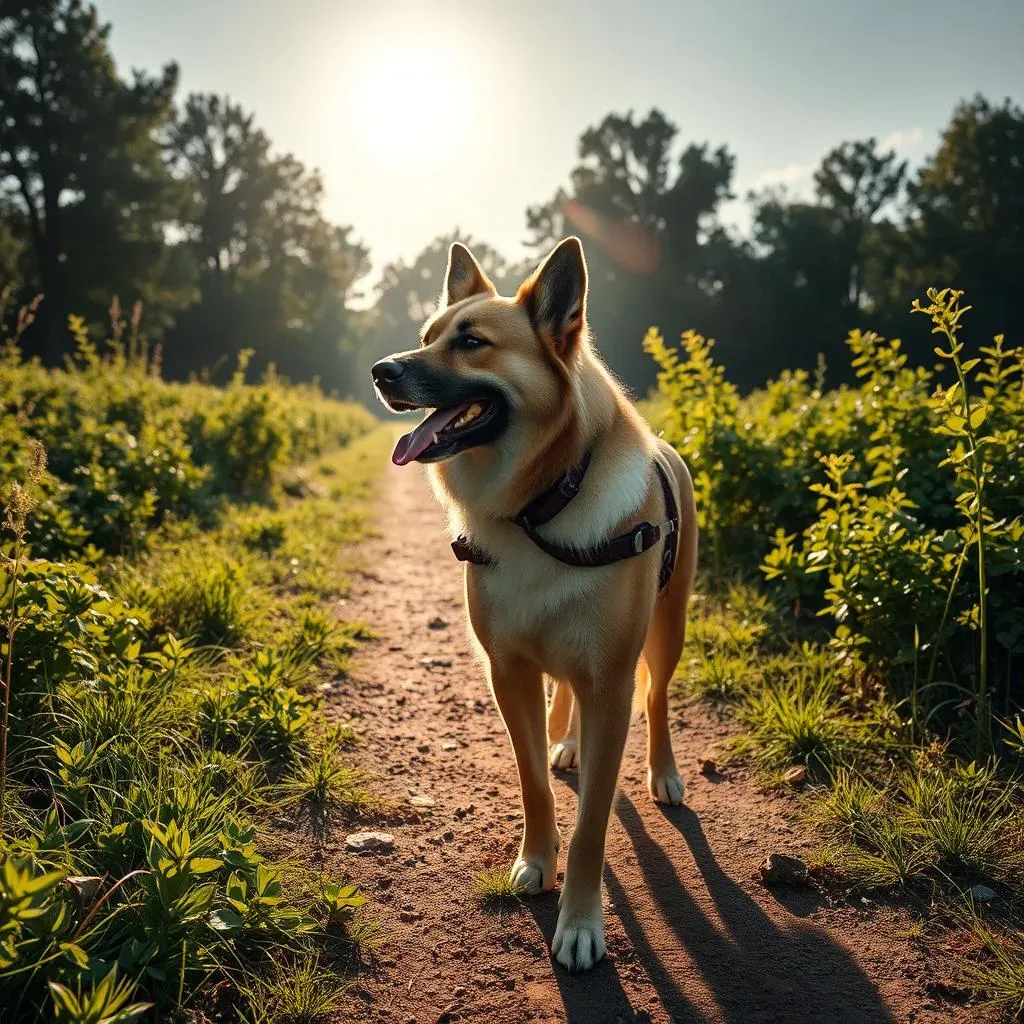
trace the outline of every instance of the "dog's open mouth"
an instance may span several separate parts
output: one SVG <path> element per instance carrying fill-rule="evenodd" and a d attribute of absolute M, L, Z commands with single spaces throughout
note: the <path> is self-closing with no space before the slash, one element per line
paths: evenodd
<path fill-rule="evenodd" d="M 489 442 L 501 432 L 503 404 L 494 400 L 481 399 L 445 408 L 440 408 L 431 413 L 414 429 L 400 438 L 391 458 L 396 465 L 403 466 L 413 461 L 434 462 L 449 458 L 468 448 Z M 392 402 L 392 407 L 398 407 L 401 403 Z"/>

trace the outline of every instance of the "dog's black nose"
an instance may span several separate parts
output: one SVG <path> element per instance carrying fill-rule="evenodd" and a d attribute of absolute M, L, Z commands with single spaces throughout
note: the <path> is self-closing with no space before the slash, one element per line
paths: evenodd
<path fill-rule="evenodd" d="M 390 358 L 381 360 L 374 364 L 371 370 L 372 377 L 375 384 L 388 384 L 393 383 L 403 376 L 405 372 L 405 368 L 401 363 L 396 360 Z"/>

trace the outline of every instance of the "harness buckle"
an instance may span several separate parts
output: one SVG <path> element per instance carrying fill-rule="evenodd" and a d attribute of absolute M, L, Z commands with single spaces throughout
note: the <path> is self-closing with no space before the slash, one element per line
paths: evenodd
<path fill-rule="evenodd" d="M 660 538 L 660 527 L 650 525 L 650 523 L 644 522 L 635 529 L 633 535 L 633 550 L 635 554 L 641 554 L 656 544 Z"/>

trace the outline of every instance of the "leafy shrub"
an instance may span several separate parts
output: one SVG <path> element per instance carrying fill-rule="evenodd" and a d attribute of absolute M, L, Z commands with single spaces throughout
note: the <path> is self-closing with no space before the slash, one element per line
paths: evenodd
<path fill-rule="evenodd" d="M 712 358 L 712 343 L 691 332 L 683 336 L 682 351 L 670 348 L 653 328 L 644 343 L 659 365 L 658 424 L 692 466 L 704 545 L 710 550 L 712 572 L 720 579 L 733 569 L 747 575 L 761 567 L 777 599 L 796 613 L 798 626 L 809 611 L 830 620 L 830 644 L 842 668 L 862 685 L 880 680 L 905 707 L 915 732 L 968 719 L 979 751 L 990 742 L 996 712 L 1019 706 L 1022 681 L 1019 656 L 1024 650 L 1024 532 L 1019 467 L 1024 456 L 1024 348 L 1008 349 L 1000 336 L 976 358 L 963 359 L 960 293 L 932 291 L 924 308 L 944 343 L 935 351 L 951 373 L 910 366 L 899 342 L 853 331 L 847 341 L 860 385 L 827 392 L 804 371 L 789 372 L 760 391 L 742 398 Z M 720 675 L 733 671 L 720 653 L 711 668 Z"/>
<path fill-rule="evenodd" d="M 296 780 L 326 802 L 356 798 L 355 777 L 331 752 L 309 745 L 314 702 L 291 685 L 309 671 L 310 653 L 326 651 L 330 641 L 318 616 L 300 624 L 285 650 L 262 650 L 251 663 L 239 656 L 214 673 L 193 648 L 169 636 L 152 643 L 148 617 L 125 606 L 97 585 L 85 567 L 30 560 L 0 577 L 0 607 L 6 608 L 16 586 L 19 629 L 13 651 L 12 747 L 7 773 L 13 798 L 4 802 L 0 850 L 0 968 L 6 992 L 19 1001 L 27 1020 L 51 1010 L 60 1019 L 91 1019 L 98 1011 L 130 1021 L 154 1004 L 161 1009 L 200 984 L 223 962 L 249 962 L 272 948 L 307 956 L 306 937 L 344 919 L 363 899 L 352 887 L 289 896 L 280 871 L 258 853 L 252 816 L 268 783 L 259 751 L 301 756 Z M 11 632 L 6 618 L 2 632 L 5 653 Z"/>
<path fill-rule="evenodd" d="M 0 477 L 22 478 L 28 438 L 42 442 L 50 457 L 30 531 L 35 554 L 54 558 L 88 557 L 90 551 L 133 552 L 145 544 L 148 531 L 169 517 L 204 512 L 220 494 L 262 490 L 290 460 L 307 459 L 345 444 L 374 426 L 373 417 L 358 405 L 331 400 L 313 385 L 291 386 L 271 373 L 256 385 L 245 384 L 245 355 L 229 387 L 219 388 L 197 382 L 182 384 L 160 380 L 158 364 L 139 355 L 128 356 L 119 341 L 112 342 L 102 358 L 89 338 L 83 322 L 71 318 L 79 351 L 63 370 L 51 370 L 21 359 L 13 339 L 0 349 Z"/>
<path fill-rule="evenodd" d="M 288 459 L 318 456 L 366 431 L 373 421 L 364 411 L 270 377 L 254 387 L 237 378 L 228 389 L 162 382 L 144 358 L 127 357 L 117 345 L 101 359 L 78 322 L 79 355 L 62 371 L 20 361 L 12 344 L 0 356 L 0 504 L 8 503 L 0 548 L 0 972 L 5 1020 L 127 1021 L 160 1017 L 216 977 L 246 989 L 272 954 L 298 964 L 316 963 L 317 945 L 334 948 L 351 939 L 350 917 L 364 899 L 355 887 L 336 880 L 319 888 L 267 860 L 258 846 L 256 823 L 284 774 L 326 805 L 344 799 L 353 807 L 361 792 L 338 750 L 349 733 L 335 735 L 328 750 L 314 724 L 316 700 L 299 689 L 315 664 L 342 659 L 355 633 L 335 630 L 287 568 L 288 588 L 279 584 L 272 554 L 288 540 L 291 510 L 228 502 L 237 491 L 263 492 Z M 362 520 L 352 512 L 323 524 L 324 509 L 306 501 L 301 523 L 323 528 L 307 557 L 325 563 L 338 549 L 320 540 L 350 542 Z M 259 615 L 261 646 L 250 640 L 255 615 Z M 262 525 L 250 535 L 238 525 L 250 519 Z M 319 969 L 308 976 L 312 987 L 328 974 Z"/>

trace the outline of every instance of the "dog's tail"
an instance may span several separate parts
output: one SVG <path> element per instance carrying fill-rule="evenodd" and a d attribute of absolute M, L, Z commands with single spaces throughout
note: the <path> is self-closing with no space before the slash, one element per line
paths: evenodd
<path fill-rule="evenodd" d="M 631 714 L 635 715 L 641 710 L 645 708 L 647 695 L 652 679 L 650 669 L 645 659 L 642 655 L 638 660 L 635 672 L 635 681 Z"/>

